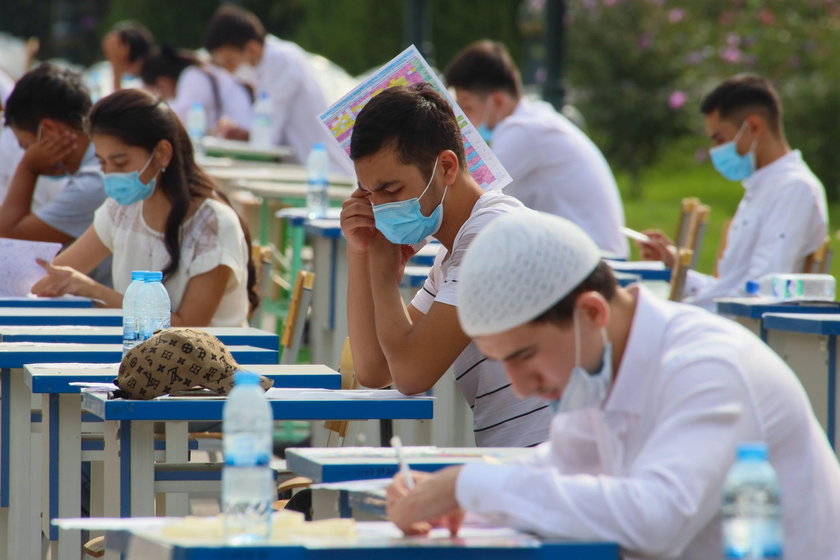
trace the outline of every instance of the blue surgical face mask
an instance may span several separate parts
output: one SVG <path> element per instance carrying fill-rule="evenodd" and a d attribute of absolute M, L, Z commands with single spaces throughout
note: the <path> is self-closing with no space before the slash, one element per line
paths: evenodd
<path fill-rule="evenodd" d="M 751 176 L 755 169 L 755 156 L 754 151 L 756 144 L 755 140 L 747 154 L 742 155 L 737 152 L 737 143 L 747 124 L 746 120 L 739 130 L 734 139 L 730 141 L 710 149 L 709 152 L 713 165 L 718 172 L 727 179 L 734 181 L 741 181 Z"/>
<path fill-rule="evenodd" d="M 613 377 L 612 364 L 612 348 L 606 334 L 606 330 L 602 328 L 602 335 L 604 342 L 604 347 L 600 369 L 595 372 L 590 372 L 583 368 L 580 362 L 580 342 L 577 312 L 575 312 L 573 319 L 575 342 L 575 366 L 560 398 L 548 403 L 555 414 L 560 413 L 571 412 L 588 408 L 597 408 L 603 405 L 606 400 Z"/>
<path fill-rule="evenodd" d="M 141 170 L 137 171 L 122 173 L 108 173 L 104 174 L 104 188 L 107 196 L 114 199 L 118 204 L 126 206 L 145 199 L 151 195 L 154 189 L 156 181 L 154 177 L 150 180 L 148 184 L 143 184 L 139 177 L 146 169 L 152 161 L 154 154 L 152 154 L 149 159 Z"/>
<path fill-rule="evenodd" d="M 446 193 L 446 189 L 440 203 L 427 217 L 422 214 L 420 206 L 420 199 L 429 189 L 434 178 L 438 159 L 436 159 L 431 176 L 423 192 L 417 197 L 401 201 L 376 205 L 372 205 L 377 229 L 392 243 L 402 245 L 409 245 L 418 243 L 427 237 L 436 234 L 442 224 L 443 201 Z"/>

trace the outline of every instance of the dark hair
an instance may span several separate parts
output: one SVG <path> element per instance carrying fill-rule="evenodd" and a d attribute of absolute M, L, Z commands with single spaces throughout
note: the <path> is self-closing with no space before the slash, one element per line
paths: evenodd
<path fill-rule="evenodd" d="M 166 103 L 147 92 L 135 89 L 126 89 L 114 93 L 98 101 L 90 113 L 90 133 L 113 136 L 128 145 L 140 147 L 152 152 L 161 140 L 166 140 L 172 144 L 173 150 L 172 158 L 161 177 L 160 185 L 171 204 L 171 209 L 165 224 L 164 241 L 170 260 L 163 272 L 165 278 L 171 276 L 180 266 L 181 229 L 192 198 L 217 198 L 230 205 L 229 200 L 195 162 L 191 142 L 179 119 Z M 247 270 L 247 291 L 252 310 L 258 305 L 258 297 L 255 291 L 256 279 L 255 269 L 250 250 L 251 240 L 249 230 L 240 217 L 240 222 L 249 250 Z"/>
<path fill-rule="evenodd" d="M 6 103 L 5 112 L 5 124 L 14 126 L 19 129 L 36 133 L 42 119 L 49 118 L 62 122 L 75 129 L 82 130 L 91 107 L 91 100 L 88 90 L 85 86 L 80 75 L 48 63 L 44 63 L 27 73 L 17 82 Z"/>
<path fill-rule="evenodd" d="M 772 131 L 777 134 L 781 132 L 782 107 L 780 98 L 776 90 L 768 80 L 760 76 L 752 74 L 740 74 L 727 79 L 706 96 L 702 102 L 700 109 L 703 114 L 708 115 L 717 110 L 721 118 L 739 125 L 750 114 L 758 113 L 762 115 L 769 125 Z"/>
<path fill-rule="evenodd" d="M 197 66 L 202 67 L 203 63 L 192 51 L 185 49 L 177 49 L 167 46 L 165 46 L 160 49 L 153 52 L 144 61 L 140 73 L 140 77 L 146 85 L 154 85 L 159 77 L 165 77 L 177 81 L 183 71 L 190 66 Z"/>
<path fill-rule="evenodd" d="M 128 46 L 129 50 L 128 55 L 128 61 L 132 63 L 146 57 L 153 49 L 155 45 L 154 37 L 148 29 L 138 22 L 129 20 L 117 23 L 112 30 L 116 33 L 121 41 Z"/>
<path fill-rule="evenodd" d="M 220 7 L 215 13 L 208 24 L 205 33 L 204 47 L 211 52 L 219 48 L 227 46 L 241 49 L 245 47 L 248 42 L 253 40 L 263 44 L 266 32 L 264 27 L 258 18 L 251 12 L 243 8 L 233 5 L 227 4 Z"/>
<path fill-rule="evenodd" d="M 423 82 L 414 85 L 389 88 L 372 98 L 358 114 L 351 137 L 350 156 L 353 161 L 378 152 L 385 147 L 392 147 L 401 163 L 415 165 L 426 175 L 430 175 L 436 158 L 442 150 L 451 150 L 456 154 L 461 168 L 466 169 L 465 154 L 461 132 L 450 104 L 427 83 Z"/>
<path fill-rule="evenodd" d="M 457 54 L 448 66 L 445 72 L 445 78 L 448 86 L 484 95 L 494 91 L 503 90 L 518 99 L 521 95 L 522 86 L 520 73 L 504 44 L 488 40 L 484 40 L 473 43 Z"/>
<path fill-rule="evenodd" d="M 611 268 L 605 261 L 601 260 L 592 273 L 567 295 L 556 303 L 550 308 L 531 321 L 533 323 L 549 322 L 559 326 L 565 326 L 572 320 L 576 301 L 581 294 L 592 291 L 599 293 L 609 302 L 614 296 L 617 288 L 617 283 Z"/>

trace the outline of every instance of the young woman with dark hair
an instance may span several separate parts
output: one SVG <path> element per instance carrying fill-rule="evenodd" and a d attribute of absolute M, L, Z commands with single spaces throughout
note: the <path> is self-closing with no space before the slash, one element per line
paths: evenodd
<path fill-rule="evenodd" d="M 33 287 L 33 293 L 43 296 L 71 294 L 98 299 L 109 307 L 120 307 L 133 270 L 161 270 L 172 302 L 172 326 L 245 326 L 248 313 L 257 303 L 254 269 L 250 256 L 250 237 L 247 229 L 222 193 L 195 163 L 191 143 L 180 121 L 166 104 L 147 92 L 128 88 L 101 99 L 91 110 L 89 127 L 96 154 L 105 175 L 105 189 L 109 199 L 97 210 L 93 225 L 51 263 L 41 262 L 48 274 Z M 113 290 L 93 281 L 86 274 L 109 254 L 113 254 Z"/>
<path fill-rule="evenodd" d="M 219 121 L 223 118 L 244 129 L 250 129 L 252 96 L 246 86 L 240 83 L 226 71 L 203 61 L 193 51 L 165 46 L 145 59 L 140 74 L 145 86 L 166 100 L 182 122 L 186 123 L 189 110 L 195 102 L 201 103 L 205 111 L 209 133 L 218 127 Z"/>

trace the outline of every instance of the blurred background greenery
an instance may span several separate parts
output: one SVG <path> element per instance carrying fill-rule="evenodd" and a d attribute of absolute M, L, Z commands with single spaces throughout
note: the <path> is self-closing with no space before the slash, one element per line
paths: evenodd
<path fill-rule="evenodd" d="M 758 72 L 772 79 L 781 92 L 785 108 L 785 128 L 792 145 L 802 150 L 806 160 L 824 183 L 832 203 L 832 216 L 839 217 L 840 169 L 835 163 L 835 146 L 839 146 L 840 66 L 836 61 L 836 45 L 840 44 L 840 0 L 566 0 L 564 65 L 567 102 L 575 107 L 587 132 L 604 151 L 620 183 L 628 224 L 637 230 L 655 226 L 673 234 L 680 198 L 695 195 L 713 207 L 699 269 L 711 271 L 722 222 L 731 216 L 742 193 L 740 185 L 722 180 L 706 161 L 706 142 L 698 107 L 703 95 L 722 79 L 742 71 Z M 61 57 L 86 66 L 101 58 L 98 42 L 106 30 L 117 21 L 134 18 L 148 26 L 161 43 L 194 48 L 201 47 L 204 24 L 221 2 L 211 0 L 0 0 L 0 30 L 21 37 L 38 36 L 43 44 L 39 58 Z M 405 45 L 409 1 L 401 0 L 242 0 L 238 3 L 258 14 L 270 32 L 325 56 L 356 76 L 388 60 Z M 442 69 L 456 52 L 475 39 L 490 38 L 504 42 L 523 69 L 523 76 L 534 92 L 545 79 L 546 0 L 427 0 L 429 59 Z M 834 273 L 840 272 L 840 259 L 835 259 Z"/>

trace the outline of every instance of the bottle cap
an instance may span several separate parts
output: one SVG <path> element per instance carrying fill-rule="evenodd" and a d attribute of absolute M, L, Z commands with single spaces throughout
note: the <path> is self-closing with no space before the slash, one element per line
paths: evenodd
<path fill-rule="evenodd" d="M 312 149 L 315 150 L 325 150 L 325 146 L 323 142 L 316 142 L 315 144 L 314 142 Z"/>
<path fill-rule="evenodd" d="M 146 271 L 138 270 L 131 272 L 131 281 L 143 281 L 145 278 Z"/>
<path fill-rule="evenodd" d="M 768 451 L 767 446 L 764 442 L 749 442 L 739 445 L 737 452 L 737 460 L 767 460 Z"/>
<path fill-rule="evenodd" d="M 759 292 L 760 286 L 758 282 L 754 280 L 748 280 L 745 285 L 745 292 L 750 295 L 757 295 Z"/>
<path fill-rule="evenodd" d="M 260 377 L 257 373 L 245 370 L 239 370 L 234 373 L 234 386 L 258 386 L 260 383 Z"/>
<path fill-rule="evenodd" d="M 158 271 L 147 271 L 144 279 L 148 282 L 161 282 L 163 277 L 162 272 Z"/>

